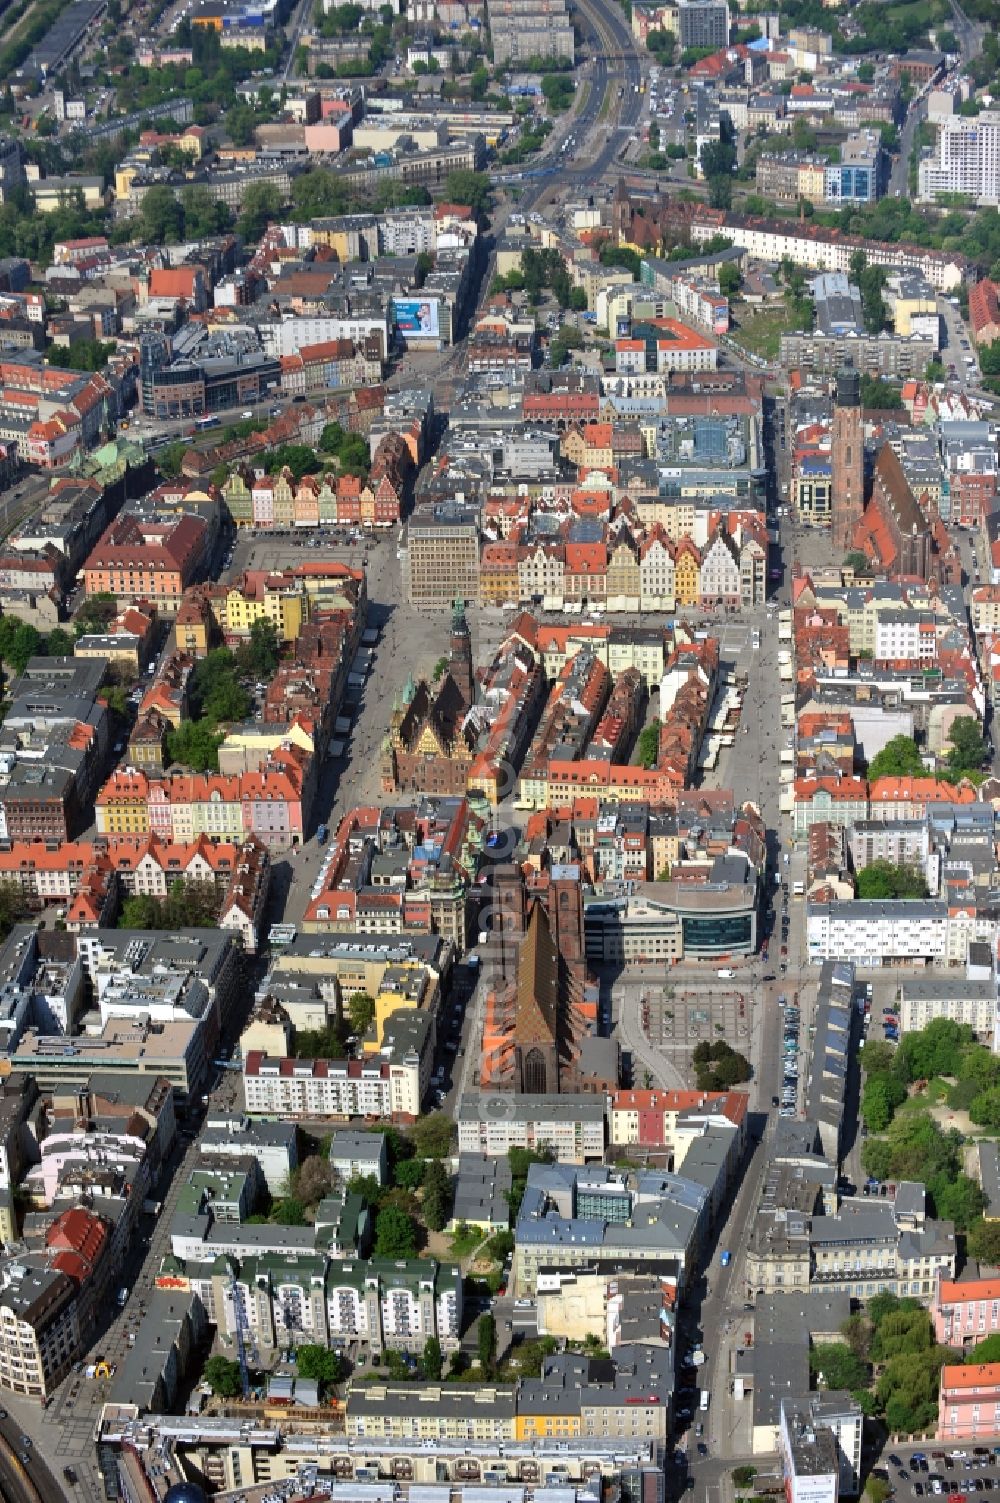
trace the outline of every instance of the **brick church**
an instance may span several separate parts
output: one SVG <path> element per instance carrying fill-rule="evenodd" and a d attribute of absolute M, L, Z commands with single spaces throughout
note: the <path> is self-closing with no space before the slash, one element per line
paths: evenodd
<path fill-rule="evenodd" d="M 588 1093 L 605 1094 L 619 1085 L 618 1048 L 611 1040 L 597 1038 L 598 986 L 586 963 L 581 881 L 575 868 L 553 869 L 538 889 L 529 891 L 517 866 L 496 868 L 493 881 L 492 973 L 487 996 L 480 1083 L 484 1089 L 505 1089 L 525 1094 Z"/>

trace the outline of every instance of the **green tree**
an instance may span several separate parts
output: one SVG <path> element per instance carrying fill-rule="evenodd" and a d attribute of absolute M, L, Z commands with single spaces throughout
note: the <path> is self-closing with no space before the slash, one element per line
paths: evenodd
<path fill-rule="evenodd" d="M 15 924 L 27 919 L 31 913 L 25 894 L 18 882 L 0 881 L 0 939 L 5 939 Z"/>
<path fill-rule="evenodd" d="M 915 742 L 911 737 L 901 734 L 890 739 L 871 761 L 868 773 L 869 780 L 873 782 L 882 777 L 921 776 L 926 772 L 920 752 Z"/>
<path fill-rule="evenodd" d="M 101 341 L 90 339 L 76 341 L 67 347 L 51 345 L 47 356 L 49 364 L 59 368 L 85 372 L 97 372 L 103 369 L 116 347 L 115 341 Z"/>
<path fill-rule="evenodd" d="M 417 1250 L 415 1225 L 411 1217 L 395 1206 L 389 1205 L 379 1211 L 375 1223 L 375 1257 L 394 1260 L 415 1258 Z"/>
<path fill-rule="evenodd" d="M 238 101 L 226 112 L 225 121 L 226 130 L 234 146 L 247 147 L 254 143 L 256 127 L 261 118 L 251 105 Z"/>
<path fill-rule="evenodd" d="M 986 1198 L 979 1185 L 966 1174 L 960 1173 L 953 1178 L 935 1177 L 933 1184 L 928 1187 L 932 1192 L 934 1212 L 939 1219 L 952 1221 L 958 1231 L 963 1231 L 983 1214 L 986 1203 Z"/>
<path fill-rule="evenodd" d="M 863 373 L 861 379 L 861 401 L 864 408 L 871 410 L 896 410 L 902 408 L 902 398 L 899 389 L 878 377 Z"/>
<path fill-rule="evenodd" d="M 509 1231 L 501 1231 L 494 1234 L 487 1243 L 487 1249 L 490 1256 L 497 1262 L 502 1264 L 511 1256 L 514 1250 L 515 1243 L 513 1234 Z"/>
<path fill-rule="evenodd" d="M 574 93 L 574 85 L 571 77 L 561 74 L 548 73 L 543 76 L 541 82 L 542 93 L 547 103 L 554 114 L 563 112 L 572 105 Z"/>
<path fill-rule="evenodd" d="M 933 1427 L 936 1421 L 940 1371 L 945 1362 L 953 1359 L 954 1353 L 943 1347 L 929 1349 L 894 1357 L 886 1366 L 879 1377 L 876 1392 L 883 1409 L 887 1428 L 893 1433 L 920 1434 Z"/>
<path fill-rule="evenodd" d="M 169 763 L 188 767 L 197 773 L 217 772 L 219 768 L 218 750 L 224 739 L 223 733 L 217 732 L 213 723 L 206 719 L 194 721 L 186 720 L 168 730 L 166 738 L 166 754 Z"/>
<path fill-rule="evenodd" d="M 637 744 L 637 758 L 639 765 L 647 769 L 655 767 L 658 759 L 659 739 L 661 724 L 659 719 L 654 719 L 641 731 Z"/>
<path fill-rule="evenodd" d="M 488 1374 L 492 1371 L 496 1352 L 496 1324 L 493 1316 L 489 1312 L 480 1315 L 477 1332 L 478 1356 L 483 1371 Z"/>
<path fill-rule="evenodd" d="M 357 991 L 351 995 L 348 1001 L 348 1015 L 352 1031 L 360 1038 L 368 1033 L 375 1021 L 376 1013 L 376 1006 L 374 998 L 368 993 L 364 991 Z"/>
<path fill-rule="evenodd" d="M 249 712 L 250 701 L 238 678 L 235 656 L 229 649 L 219 648 L 212 651 L 196 665 L 189 681 L 189 689 L 194 719 L 205 717 L 213 724 L 243 720 Z"/>
<path fill-rule="evenodd" d="M 949 768 L 957 776 L 978 772 L 988 757 L 988 749 L 982 735 L 978 720 L 970 716 L 962 716 L 952 722 L 948 738 L 951 744 L 948 759 Z"/>
<path fill-rule="evenodd" d="M 927 896 L 926 884 L 920 872 L 904 864 L 896 864 L 880 858 L 858 872 L 857 877 L 858 898 L 870 900 L 879 900 L 909 898 L 923 898 Z"/>
<path fill-rule="evenodd" d="M 468 206 L 477 218 L 482 220 L 488 211 L 490 199 L 490 180 L 488 174 L 465 169 L 458 169 L 448 174 L 445 183 L 445 195 L 450 202 Z"/>
<path fill-rule="evenodd" d="M 311 473 L 317 469 L 317 458 L 315 452 L 306 444 L 285 444 L 274 450 L 266 451 L 262 457 L 261 462 L 267 473 L 274 474 L 288 469 L 296 483 L 306 474 Z"/>
<path fill-rule="evenodd" d="M 0 617 L 0 658 L 16 675 L 24 672 L 31 658 L 39 654 L 43 644 L 41 636 L 35 627 L 12 616 Z"/>
<path fill-rule="evenodd" d="M 896 1107 L 902 1104 L 906 1097 L 905 1087 L 899 1082 L 888 1076 L 878 1076 L 868 1080 L 863 1091 L 861 1107 L 864 1122 L 870 1131 L 881 1132 L 889 1125 Z"/>
<path fill-rule="evenodd" d="M 965 1362 L 974 1365 L 1000 1362 L 1000 1334 L 995 1333 L 980 1342 L 966 1354 Z"/>
<path fill-rule="evenodd" d="M 307 1343 L 296 1347 L 296 1365 L 299 1376 L 308 1380 L 317 1381 L 325 1389 L 343 1380 L 344 1370 L 342 1359 L 337 1352 L 319 1344 Z"/>
<path fill-rule="evenodd" d="M 867 1076 L 892 1073 L 895 1069 L 896 1052 L 891 1045 L 881 1040 L 872 1039 L 866 1042 L 858 1054 L 858 1059 L 862 1069 Z"/>
<path fill-rule="evenodd" d="M 215 927 L 218 915 L 219 897 L 213 883 L 178 879 L 171 883 L 166 895 L 163 899 L 137 893 L 126 899 L 121 908 L 118 923 L 121 928 L 145 928 L 170 931 L 185 928 Z"/>
<path fill-rule="evenodd" d="M 885 1503 L 890 1496 L 892 1491 L 890 1484 L 882 1478 L 875 1477 L 870 1475 L 866 1482 L 864 1490 L 864 1497 L 871 1503 Z"/>
<path fill-rule="evenodd" d="M 301 1201 L 294 1197 L 286 1197 L 278 1202 L 273 1214 L 273 1221 L 279 1225 L 300 1227 L 306 1225 L 305 1208 Z"/>
<path fill-rule="evenodd" d="M 733 1469 L 732 1476 L 735 1486 L 740 1489 L 749 1487 L 757 1474 L 756 1468 L 751 1465 L 740 1465 Z"/>
<path fill-rule="evenodd" d="M 851 1390 L 867 1386 L 869 1375 L 867 1365 L 860 1360 L 846 1343 L 838 1342 L 818 1343 L 811 1348 L 809 1356 L 810 1369 L 817 1377 L 821 1375 L 825 1388 L 835 1390 Z"/>
<path fill-rule="evenodd" d="M 745 1056 L 735 1050 L 723 1039 L 709 1043 L 704 1041 L 696 1046 L 693 1056 L 697 1082 L 699 1090 L 725 1090 L 734 1085 L 750 1079 L 751 1067 Z"/>
<path fill-rule="evenodd" d="M 718 280 L 721 292 L 730 298 L 735 297 L 741 286 L 741 274 L 738 265 L 731 263 L 725 263 L 719 267 Z"/>
<path fill-rule="evenodd" d="M 627 246 L 618 246 L 606 241 L 600 248 L 599 257 L 602 264 L 614 267 L 621 267 L 631 273 L 633 280 L 639 281 L 641 270 L 641 259 L 636 251 Z"/>
<path fill-rule="evenodd" d="M 277 216 L 281 207 L 281 200 L 277 189 L 273 184 L 265 182 L 251 184 L 244 195 L 237 223 L 237 231 L 245 241 L 253 243 L 259 241 L 268 223 Z"/>
<path fill-rule="evenodd" d="M 882 294 L 888 275 L 887 269 L 880 265 L 867 266 L 859 278 L 859 287 L 861 295 L 863 320 L 868 333 L 877 334 L 886 326 L 887 314 Z"/>
<path fill-rule="evenodd" d="M 981 1219 L 973 1222 L 967 1231 L 966 1246 L 969 1256 L 991 1267 L 1000 1266 L 1000 1222 Z"/>
<path fill-rule="evenodd" d="M 48 633 L 46 641 L 46 655 L 53 657 L 73 656 L 75 638 L 69 631 L 61 627 L 57 627 Z"/>
<path fill-rule="evenodd" d="M 973 1029 L 946 1018 L 936 1018 L 920 1030 L 907 1032 L 900 1044 L 896 1057 L 895 1069 L 907 1080 L 929 1079 L 938 1075 L 953 1076 L 963 1070 L 965 1051 L 974 1040 Z"/>
<path fill-rule="evenodd" d="M 185 441 L 181 440 L 165 446 L 156 456 L 156 466 L 162 476 L 168 479 L 176 478 L 180 473 L 184 456 L 189 446 Z"/>
<path fill-rule="evenodd" d="M 442 1161 L 438 1159 L 432 1159 L 427 1162 L 424 1172 L 422 1208 L 425 1222 L 431 1231 L 440 1232 L 448 1222 L 451 1209 L 451 1186 L 450 1179 Z"/>
<path fill-rule="evenodd" d="M 242 1377 L 239 1363 L 220 1355 L 214 1355 L 209 1358 L 205 1364 L 203 1372 L 204 1381 L 208 1383 L 214 1395 L 225 1398 L 236 1398 L 242 1394 Z"/>
<path fill-rule="evenodd" d="M 214 199 L 204 183 L 188 183 L 181 190 L 180 199 L 184 222 L 185 234 L 193 239 L 208 237 L 226 229 L 230 216 L 228 206 Z"/>
<path fill-rule="evenodd" d="M 261 618 L 252 623 L 248 642 L 239 650 L 238 665 L 244 672 L 257 674 L 259 679 L 266 682 L 274 676 L 280 660 L 280 643 L 276 626 L 272 620 Z"/>
<path fill-rule="evenodd" d="M 418 1156 L 428 1159 L 439 1159 L 448 1156 L 451 1152 L 454 1124 L 451 1119 L 441 1112 L 433 1112 L 419 1118 L 414 1124 L 411 1133 L 412 1142 Z"/>
<path fill-rule="evenodd" d="M 153 184 L 143 195 L 139 216 L 141 237 L 148 242 L 164 244 L 176 243 L 182 239 L 184 225 L 182 209 L 174 191 L 168 184 Z"/>
<path fill-rule="evenodd" d="M 972 1121 L 978 1125 L 994 1129 L 1000 1124 L 1000 1087 L 994 1086 L 975 1095 L 969 1106 L 969 1114 Z"/>
<path fill-rule="evenodd" d="M 441 1344 L 437 1337 L 431 1336 L 425 1342 L 420 1361 L 422 1376 L 429 1381 L 440 1381 L 443 1370 L 443 1354 Z"/>
<path fill-rule="evenodd" d="M 291 195 L 293 220 L 304 223 L 316 218 L 343 213 L 355 206 L 349 189 L 328 169 L 317 167 L 301 174 L 293 181 Z"/>
<path fill-rule="evenodd" d="M 416 1158 L 411 1158 L 398 1162 L 393 1169 L 393 1184 L 413 1192 L 422 1186 L 426 1164 L 424 1160 Z"/>

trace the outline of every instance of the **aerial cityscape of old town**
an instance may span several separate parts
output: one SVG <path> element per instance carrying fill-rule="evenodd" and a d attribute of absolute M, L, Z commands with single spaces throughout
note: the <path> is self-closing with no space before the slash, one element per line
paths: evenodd
<path fill-rule="evenodd" d="M 1000 1483 L 1000 0 L 0 0 L 0 1501 L 31 1503 L 978 1503 Z"/>

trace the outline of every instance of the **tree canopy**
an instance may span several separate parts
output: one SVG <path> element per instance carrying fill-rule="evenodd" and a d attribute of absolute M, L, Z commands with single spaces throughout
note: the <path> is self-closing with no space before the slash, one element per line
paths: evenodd
<path fill-rule="evenodd" d="M 641 731 L 637 744 L 637 760 L 643 768 L 654 768 L 658 758 L 659 745 L 660 723 L 659 719 L 654 719 Z"/>
<path fill-rule="evenodd" d="M 117 927 L 172 931 L 184 928 L 215 928 L 218 917 L 220 896 L 212 882 L 178 880 L 171 883 L 166 896 L 162 899 L 148 894 L 135 893 L 123 900 Z"/>
<path fill-rule="evenodd" d="M 950 749 L 948 755 L 948 766 L 952 773 L 958 777 L 971 773 L 979 773 L 988 756 L 988 749 L 977 720 L 970 716 L 962 716 L 953 721 L 949 734 Z"/>
<path fill-rule="evenodd" d="M 871 761 L 868 771 L 869 780 L 873 782 L 884 776 L 919 776 L 924 774 L 926 770 L 919 750 L 915 742 L 911 737 L 901 734 L 890 739 Z"/>
<path fill-rule="evenodd" d="M 322 1345 L 307 1343 L 298 1346 L 296 1352 L 296 1364 L 298 1373 L 301 1377 L 319 1382 L 323 1389 L 341 1381 L 344 1375 L 343 1361 L 338 1353 Z"/>
<path fill-rule="evenodd" d="M 923 876 L 917 869 L 901 863 L 893 863 L 881 858 L 857 872 L 857 894 L 860 899 L 879 900 L 926 897 L 928 890 Z"/>
<path fill-rule="evenodd" d="M 423 1195 L 422 1206 L 424 1218 L 429 1229 L 438 1232 L 443 1230 L 451 1214 L 452 1192 L 450 1177 L 441 1159 L 431 1159 L 426 1164 L 423 1177 Z"/>
<path fill-rule="evenodd" d="M 386 1205 L 377 1215 L 375 1225 L 375 1257 L 389 1259 L 413 1259 L 417 1254 L 416 1227 L 412 1218 L 395 1205 Z"/>
<path fill-rule="evenodd" d="M 220 1355 L 212 1355 L 205 1364 L 203 1377 L 216 1397 L 235 1398 L 242 1394 L 242 1378 L 239 1363 Z"/>
<path fill-rule="evenodd" d="M 23 673 L 30 659 L 42 652 L 43 642 L 41 635 L 33 625 L 20 621 L 17 617 L 6 615 L 0 618 L 0 659 L 17 674 Z"/>
<path fill-rule="evenodd" d="M 718 1039 L 711 1043 L 704 1041 L 696 1045 L 693 1056 L 698 1089 L 717 1091 L 726 1090 L 751 1078 L 751 1066 L 746 1057 L 732 1048 L 724 1039 Z"/>
<path fill-rule="evenodd" d="M 972 1222 L 968 1230 L 966 1246 L 970 1256 L 990 1266 L 1000 1266 L 1000 1222 L 983 1219 Z"/>

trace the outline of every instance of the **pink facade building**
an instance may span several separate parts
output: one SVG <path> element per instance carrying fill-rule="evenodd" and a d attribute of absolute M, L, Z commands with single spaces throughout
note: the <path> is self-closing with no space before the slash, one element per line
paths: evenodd
<path fill-rule="evenodd" d="M 956 1281 L 939 1279 L 931 1306 L 931 1316 L 937 1343 L 953 1347 L 972 1346 L 1000 1330 L 1000 1279 L 985 1279 Z"/>
<path fill-rule="evenodd" d="M 951 1366 L 945 1366 L 941 1371 L 937 1440 L 978 1440 L 1000 1434 L 1000 1362 Z"/>

